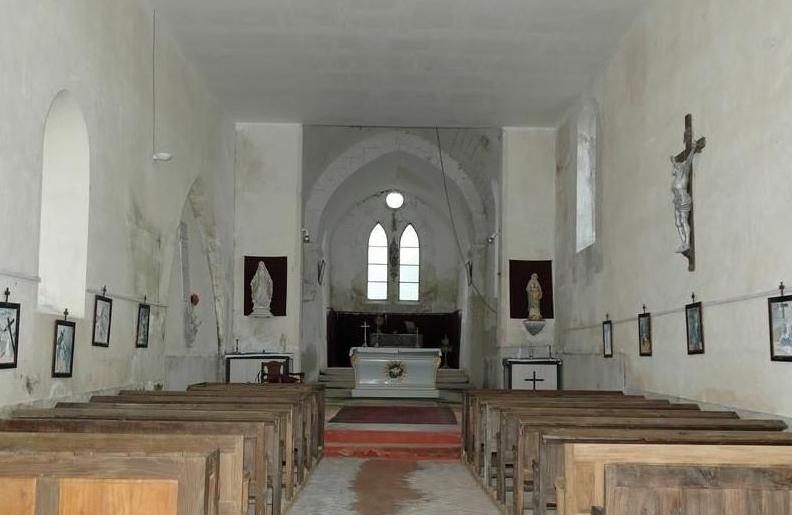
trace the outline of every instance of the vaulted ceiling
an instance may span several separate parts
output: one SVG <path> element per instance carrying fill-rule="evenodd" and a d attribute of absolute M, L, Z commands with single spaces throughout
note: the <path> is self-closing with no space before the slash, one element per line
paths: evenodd
<path fill-rule="evenodd" d="M 463 126 L 554 125 L 572 101 L 586 89 L 597 71 L 615 51 L 618 44 L 649 0 L 151 0 L 163 25 L 174 37 L 237 121 L 296 122 L 319 124 L 430 126 Z"/>

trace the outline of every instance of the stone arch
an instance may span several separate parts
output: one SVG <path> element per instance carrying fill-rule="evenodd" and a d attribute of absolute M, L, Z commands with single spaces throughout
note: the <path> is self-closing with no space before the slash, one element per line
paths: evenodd
<path fill-rule="evenodd" d="M 217 322 L 217 339 L 218 351 L 222 352 L 225 339 L 227 322 L 226 317 L 228 301 L 223 282 L 223 264 L 221 247 L 216 228 L 216 224 L 210 196 L 207 192 L 203 178 L 199 176 L 194 181 L 188 192 L 186 201 L 190 206 L 197 221 L 202 242 L 207 258 L 214 299 L 215 314 Z"/>
<path fill-rule="evenodd" d="M 38 292 L 38 309 L 46 313 L 61 313 L 67 307 L 74 318 L 82 318 L 85 314 L 90 200 L 90 143 L 85 117 L 74 96 L 67 90 L 61 90 L 55 96 L 50 106 L 45 123 L 42 153 L 41 208 L 40 223 L 38 272 L 41 279 Z"/>
<path fill-rule="evenodd" d="M 305 207 L 305 225 L 311 235 L 319 235 L 321 217 L 335 190 L 358 170 L 382 156 L 401 151 L 428 162 L 440 171 L 440 159 L 437 145 L 415 135 L 402 131 L 394 131 L 372 136 L 360 141 L 335 158 L 323 171 L 311 191 Z M 482 241 L 487 235 L 485 207 L 474 182 L 456 160 L 444 151 L 442 155 L 443 163 L 447 177 L 456 184 L 466 201 L 472 216 L 476 238 Z"/>

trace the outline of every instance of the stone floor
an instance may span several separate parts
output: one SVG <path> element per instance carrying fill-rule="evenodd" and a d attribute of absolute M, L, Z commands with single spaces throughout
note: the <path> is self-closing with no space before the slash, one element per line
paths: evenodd
<path fill-rule="evenodd" d="M 460 462 L 450 462 L 374 460 L 348 458 L 325 458 L 319 464 L 287 515 L 439 515 L 443 514 L 464 515 L 496 515 L 500 513 Z"/>

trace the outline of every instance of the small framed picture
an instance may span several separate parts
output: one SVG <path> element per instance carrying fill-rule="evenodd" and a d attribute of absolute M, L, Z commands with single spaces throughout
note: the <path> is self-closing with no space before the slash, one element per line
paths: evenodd
<path fill-rule="evenodd" d="M 602 323 L 602 331 L 603 353 L 604 358 L 613 358 L 613 338 L 612 321 L 608 320 Z"/>
<path fill-rule="evenodd" d="M 149 339 L 150 309 L 150 304 L 139 304 L 138 310 L 137 323 L 136 342 L 135 346 L 138 348 L 147 348 Z"/>
<path fill-rule="evenodd" d="M 651 326 L 651 313 L 643 313 L 638 315 L 638 328 L 639 350 L 639 355 L 648 357 L 652 356 L 653 350 Z"/>
<path fill-rule="evenodd" d="M 685 306 L 687 337 L 687 351 L 689 355 L 698 354 L 704 354 L 704 334 L 703 327 L 702 306 L 701 302 L 696 302 Z"/>
<path fill-rule="evenodd" d="M 770 337 L 771 361 L 792 361 L 792 295 L 787 295 L 768 299 L 768 308 Z"/>
<path fill-rule="evenodd" d="M 95 299 L 92 345 L 103 347 L 109 347 L 109 343 L 111 331 L 112 309 L 112 299 L 98 294 Z"/>
<path fill-rule="evenodd" d="M 72 377 L 74 354 L 75 331 L 76 327 L 74 322 L 62 320 L 56 320 L 53 347 L 52 372 L 52 377 L 56 377 L 65 378 Z"/>
<path fill-rule="evenodd" d="M 16 303 L 0 302 L 0 369 L 9 368 L 16 368 L 19 348 L 19 322 L 21 305 Z"/>

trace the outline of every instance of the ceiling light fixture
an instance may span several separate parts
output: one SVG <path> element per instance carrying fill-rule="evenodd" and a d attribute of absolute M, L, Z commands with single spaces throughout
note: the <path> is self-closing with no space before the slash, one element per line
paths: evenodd
<path fill-rule="evenodd" d="M 156 92 L 156 8 L 153 11 L 152 38 L 152 159 L 156 162 L 167 162 L 171 160 L 173 156 L 168 152 L 158 152 L 156 142 L 156 115 L 157 111 Z"/>

